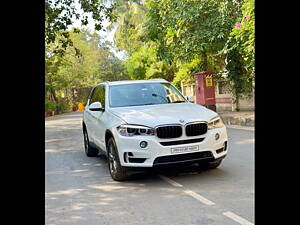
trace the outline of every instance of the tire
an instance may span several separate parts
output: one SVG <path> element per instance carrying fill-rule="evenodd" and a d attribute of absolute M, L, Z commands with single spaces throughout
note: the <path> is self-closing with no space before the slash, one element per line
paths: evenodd
<path fill-rule="evenodd" d="M 84 144 L 85 152 L 88 157 L 95 157 L 97 156 L 99 152 L 98 149 L 91 147 L 86 129 L 83 129 L 84 140 Z"/>
<path fill-rule="evenodd" d="M 111 176 L 113 180 L 118 181 L 123 181 L 129 178 L 127 171 L 120 163 L 118 152 L 116 144 L 113 138 L 111 137 L 108 142 L 107 145 L 108 161 L 109 167 L 109 171 Z"/>

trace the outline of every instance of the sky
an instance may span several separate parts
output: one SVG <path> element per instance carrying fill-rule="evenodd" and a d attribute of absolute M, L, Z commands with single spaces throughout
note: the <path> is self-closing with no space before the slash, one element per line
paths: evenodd
<path fill-rule="evenodd" d="M 95 31 L 94 26 L 95 24 L 90 15 L 88 21 L 89 21 L 88 25 L 84 26 L 81 26 L 81 21 L 79 20 L 73 19 L 73 23 L 72 27 L 81 28 L 86 28 L 91 32 L 95 32 L 97 33 L 106 40 L 112 43 L 114 43 L 113 38 L 116 28 L 115 28 L 111 31 L 102 31 L 104 30 L 99 31 Z M 111 49 L 114 54 L 120 59 L 124 59 L 124 52 L 120 52 L 115 50 L 116 49 Z M 79 1 L 75 1 L 75 6 L 78 12 L 83 13 L 83 11 L 80 7 L 80 4 L 77 2 Z M 106 19 L 104 19 L 103 24 L 102 24 L 104 29 L 108 27 L 110 24 L 110 22 Z"/>

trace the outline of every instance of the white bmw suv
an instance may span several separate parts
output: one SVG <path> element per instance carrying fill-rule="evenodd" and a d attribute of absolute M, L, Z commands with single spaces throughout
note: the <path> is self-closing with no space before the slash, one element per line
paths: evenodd
<path fill-rule="evenodd" d="M 164 79 L 155 79 L 151 80 L 105 82 L 98 84 L 90 93 L 83 115 L 83 127 L 85 154 L 90 157 L 96 156 L 101 152 L 107 154 L 110 174 L 112 178 L 118 181 L 125 180 L 133 169 L 187 163 L 199 163 L 210 168 L 217 168 L 227 153 L 227 133 L 226 128 L 217 113 L 197 104 L 190 103 L 176 88 Z"/>

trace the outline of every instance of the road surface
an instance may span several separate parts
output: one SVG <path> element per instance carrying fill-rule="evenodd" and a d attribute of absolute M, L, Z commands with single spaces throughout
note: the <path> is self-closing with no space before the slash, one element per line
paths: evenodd
<path fill-rule="evenodd" d="M 201 171 L 195 166 L 167 171 L 157 171 L 153 173 L 136 175 L 135 179 L 124 182 L 117 182 L 112 180 L 109 174 L 106 158 L 102 156 L 90 158 L 85 155 L 83 145 L 83 137 L 81 129 L 82 114 L 77 112 L 46 118 L 45 124 L 45 218 L 45 224 L 50 225 L 183 225 L 236 225 L 240 224 L 249 225 L 254 224 L 254 131 L 228 128 L 229 143 L 228 154 L 219 168 L 212 170 Z"/>

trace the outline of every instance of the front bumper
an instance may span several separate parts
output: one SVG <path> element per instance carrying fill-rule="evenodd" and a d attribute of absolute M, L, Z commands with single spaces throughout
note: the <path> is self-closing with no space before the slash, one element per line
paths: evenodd
<path fill-rule="evenodd" d="M 223 148 L 225 142 L 228 143 L 227 133 L 225 125 L 224 127 L 206 131 L 208 132 L 204 135 L 196 136 L 192 137 L 188 137 L 184 135 L 180 138 L 166 139 L 161 139 L 155 136 L 143 136 L 125 137 L 120 135 L 116 129 L 112 130 L 116 143 L 118 150 L 120 162 L 122 166 L 127 167 L 153 167 L 154 163 L 158 157 L 169 156 L 172 158 L 172 156 L 179 155 L 183 156 L 189 154 L 200 155 L 198 154 L 194 154 L 195 152 L 176 153 L 172 154 L 171 149 L 173 148 L 194 146 L 198 146 L 197 152 L 209 152 L 211 155 L 210 159 L 217 160 L 225 157 L 227 153 L 228 146 L 226 146 L 226 151 L 218 151 Z M 195 139 L 198 138 L 204 138 L 201 142 L 186 144 L 179 144 L 168 146 L 164 146 L 159 142 L 177 141 L 184 140 Z M 164 164 L 173 164 L 179 162 L 189 161 L 193 161 L 193 158 L 189 157 L 183 157 L 183 160 L 176 161 L 168 163 L 167 162 Z M 140 148 L 140 141 L 147 141 L 148 144 L 146 148 Z M 220 136 L 218 140 L 215 140 L 215 134 L 219 133 Z M 203 159 L 207 158 L 205 154 Z"/>

